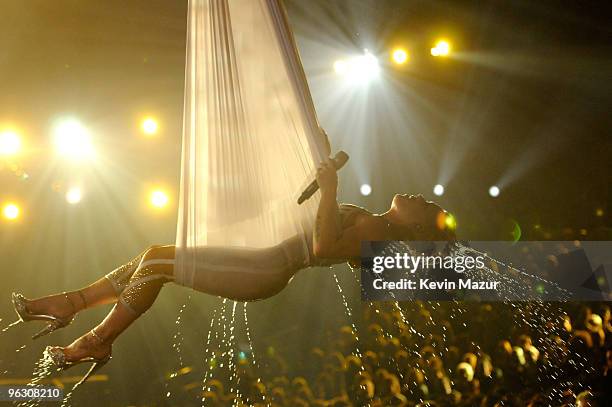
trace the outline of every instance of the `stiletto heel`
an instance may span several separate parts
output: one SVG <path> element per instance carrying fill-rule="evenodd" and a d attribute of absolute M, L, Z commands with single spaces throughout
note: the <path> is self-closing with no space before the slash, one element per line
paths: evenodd
<path fill-rule="evenodd" d="M 76 365 L 84 363 L 93 363 L 93 364 L 86 374 L 77 382 L 73 388 L 77 387 L 83 383 L 92 375 L 108 363 L 112 357 L 110 353 L 102 358 L 96 358 L 92 356 L 87 356 L 74 361 L 67 361 L 63 349 L 64 348 L 48 346 L 44 352 L 44 357 L 48 359 L 61 370 L 65 370 Z M 99 343 L 103 343 L 103 339 L 92 329 L 90 333 Z"/>
<path fill-rule="evenodd" d="M 36 339 L 40 337 L 48 334 L 60 328 L 60 326 L 54 321 L 53 321 L 49 323 L 39 331 L 32 336 L 32 339 Z M 69 324 L 64 325 L 65 326 Z"/>
<path fill-rule="evenodd" d="M 100 369 L 109 362 L 111 358 L 110 356 L 104 360 L 99 361 L 94 363 L 88 371 L 79 382 L 76 383 L 74 387 L 80 386 L 82 383 L 86 382 L 88 378 Z"/>
<path fill-rule="evenodd" d="M 65 298 L 70 304 L 73 311 L 71 315 L 64 317 L 56 317 L 52 315 L 44 314 L 35 314 L 28 311 L 26 304 L 27 300 L 21 293 L 12 293 L 12 301 L 14 309 L 18 316 L 20 322 L 26 322 L 35 320 L 48 321 L 48 324 L 42 329 L 32 336 L 32 339 L 36 339 L 68 325 L 73 321 L 76 311 L 76 307 L 68 295 L 64 293 Z M 83 294 L 79 292 L 81 296 L 84 300 Z"/>

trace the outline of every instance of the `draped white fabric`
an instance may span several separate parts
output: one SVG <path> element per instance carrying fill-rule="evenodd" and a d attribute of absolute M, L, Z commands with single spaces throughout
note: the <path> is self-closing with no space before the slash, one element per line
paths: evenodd
<path fill-rule="evenodd" d="M 294 236 L 310 234 L 318 201 L 318 194 L 301 206 L 296 204 L 297 197 L 324 155 L 328 155 L 325 139 L 321 134 L 304 73 L 281 0 L 190 0 L 189 5 L 180 193 L 176 247 L 175 277 L 178 283 L 191 287 L 198 263 L 198 247 L 209 246 L 270 247 Z"/>

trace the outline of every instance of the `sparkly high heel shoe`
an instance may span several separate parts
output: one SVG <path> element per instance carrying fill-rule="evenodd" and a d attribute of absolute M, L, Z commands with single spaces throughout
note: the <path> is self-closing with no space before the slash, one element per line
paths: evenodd
<path fill-rule="evenodd" d="M 60 328 L 62 328 L 70 324 L 73 320 L 77 310 L 74 303 L 66 293 L 63 293 L 65 298 L 70 304 L 72 308 L 72 313 L 65 317 L 58 317 L 46 314 L 36 314 L 29 312 L 26 305 L 27 301 L 26 299 L 21 293 L 12 293 L 12 300 L 15 311 L 19 318 L 18 322 L 26 322 L 35 320 L 48 321 L 47 325 L 31 337 L 35 339 L 50 333 Z M 86 302 L 84 296 L 81 291 L 78 291 L 85 307 L 86 307 Z"/>
<path fill-rule="evenodd" d="M 91 367 L 79 382 L 76 383 L 73 388 L 75 388 L 83 383 L 93 374 L 105 365 L 111 358 L 111 353 L 101 358 L 96 358 L 92 356 L 87 356 L 74 361 L 67 361 L 62 347 L 57 347 L 47 346 L 44 352 L 44 357 L 52 362 L 57 367 L 62 370 L 64 370 L 82 363 L 94 363 Z M 100 345 L 105 341 L 92 329 L 90 333 Z"/>

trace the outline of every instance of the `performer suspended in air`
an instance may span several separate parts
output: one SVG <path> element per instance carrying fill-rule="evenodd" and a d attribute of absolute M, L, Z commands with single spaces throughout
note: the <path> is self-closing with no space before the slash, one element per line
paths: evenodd
<path fill-rule="evenodd" d="M 308 241 L 309 256 L 303 256 L 301 236 L 297 236 L 273 247 L 258 249 L 234 247 L 200 247 L 199 257 L 206 260 L 197 266 L 194 288 L 204 293 L 240 301 L 250 301 L 271 297 L 283 289 L 298 271 L 310 267 L 359 261 L 361 241 L 374 240 L 451 240 L 454 234 L 445 227 L 446 212 L 433 202 L 427 201 L 420 195 L 395 195 L 388 210 L 381 214 L 375 214 L 355 205 L 337 204 L 337 173 L 330 159 L 326 160 L 317 171 L 317 180 L 322 192 L 314 228 Z M 151 246 L 134 259 L 86 287 L 76 290 L 32 300 L 28 300 L 20 294 L 13 294 L 15 310 L 24 321 L 45 320 L 49 323 L 35 338 L 71 324 L 76 314 L 84 309 L 111 303 L 115 305 L 103 321 L 66 347 L 47 347 L 46 354 L 60 367 L 68 367 L 81 362 L 94 362 L 98 368 L 110 359 L 112 344 L 122 332 L 151 307 L 164 284 L 174 280 L 175 245 Z"/>
<path fill-rule="evenodd" d="M 337 173 L 330 159 L 329 142 L 320 130 L 313 104 L 294 40 L 280 0 L 189 0 L 181 177 L 176 245 L 150 247 L 131 261 L 82 289 L 31 300 L 19 294 L 13 294 L 14 306 L 22 321 L 45 320 L 48 324 L 36 337 L 68 325 L 79 311 L 103 304 L 115 304 L 104 320 L 66 347 L 47 347 L 46 354 L 59 368 L 66 368 L 85 361 L 95 363 L 85 378 L 110 359 L 112 344 L 125 329 L 151 307 L 164 284 L 171 281 L 207 294 L 243 301 L 267 298 L 281 291 L 298 271 L 307 267 L 359 261 L 361 240 L 450 240 L 450 232 L 445 229 L 445 212 L 437 205 L 418 196 L 395 195 L 388 212 L 377 215 L 355 205 L 337 205 Z M 316 198 L 298 206 L 293 196 L 301 183 L 315 172 L 322 193 L 317 205 Z"/>

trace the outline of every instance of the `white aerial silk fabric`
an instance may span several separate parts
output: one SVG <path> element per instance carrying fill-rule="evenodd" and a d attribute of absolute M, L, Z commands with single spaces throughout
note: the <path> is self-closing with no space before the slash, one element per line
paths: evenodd
<path fill-rule="evenodd" d="M 190 0 L 189 5 L 180 191 L 176 245 L 175 282 L 191 287 L 199 265 L 204 263 L 202 246 L 261 248 L 273 246 L 296 236 L 303 236 L 304 256 L 308 259 L 307 235 L 311 232 L 318 203 L 318 194 L 302 205 L 297 205 L 296 199 L 324 156 L 328 155 L 325 139 L 321 134 L 305 76 L 281 0 Z"/>

